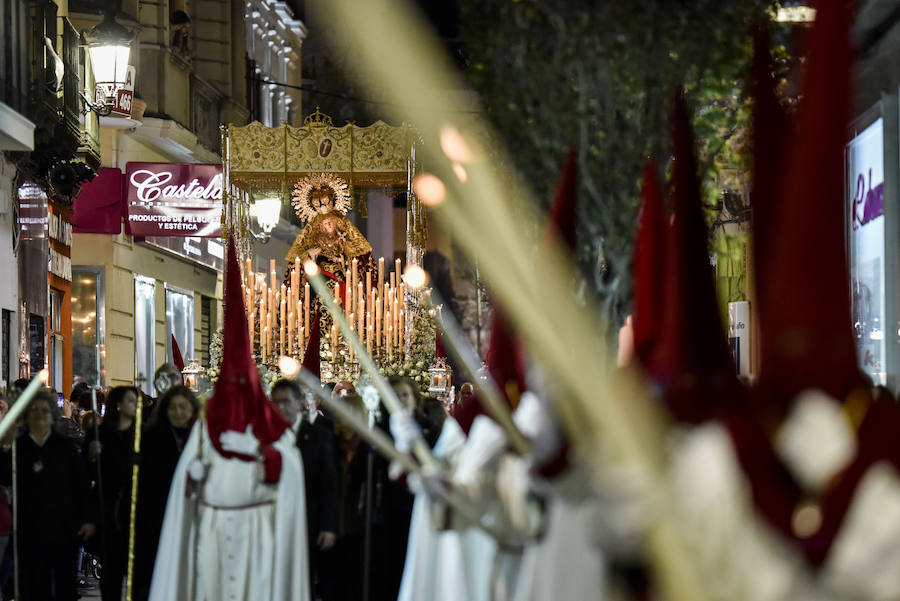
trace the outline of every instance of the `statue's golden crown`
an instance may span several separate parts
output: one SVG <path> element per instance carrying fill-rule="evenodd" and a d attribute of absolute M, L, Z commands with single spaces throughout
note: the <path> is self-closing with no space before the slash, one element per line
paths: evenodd
<path fill-rule="evenodd" d="M 305 222 L 309 222 L 317 215 L 336 211 L 344 216 L 351 207 L 351 196 L 348 183 L 339 176 L 329 173 L 316 173 L 304 177 L 295 183 L 292 192 L 292 205 L 299 218 Z"/>

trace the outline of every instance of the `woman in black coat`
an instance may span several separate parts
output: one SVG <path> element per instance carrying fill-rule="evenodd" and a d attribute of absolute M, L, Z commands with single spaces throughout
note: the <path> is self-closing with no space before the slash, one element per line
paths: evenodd
<path fill-rule="evenodd" d="M 56 405 L 56 396 L 47 390 L 34 397 L 25 413 L 26 430 L 17 438 L 16 461 L 17 482 L 15 499 L 18 515 L 18 536 L 19 570 L 22 599 L 72 601 L 77 598 L 75 587 L 77 550 L 84 540 L 93 535 L 96 513 L 82 457 L 71 441 L 53 431 L 53 416 Z M 4 444 L 0 462 L 0 484 L 10 486 L 12 481 L 12 463 L 11 444 Z"/>
<path fill-rule="evenodd" d="M 101 462 L 103 517 L 101 534 L 103 538 L 101 552 L 103 568 L 100 585 L 102 601 L 120 601 L 122 597 L 122 581 L 126 573 L 129 532 L 135 421 L 138 393 L 135 387 L 121 386 L 111 389 L 106 407 L 106 413 L 99 428 L 100 441 L 92 440 L 94 434 L 90 433 L 86 443 L 88 449 L 87 456 L 94 464 L 91 469 L 96 470 L 96 461 L 98 454 Z"/>
<path fill-rule="evenodd" d="M 142 434 L 140 477 L 138 491 L 133 594 L 134 600 L 141 601 L 147 600 L 172 478 L 192 425 L 200 409 L 200 403 L 190 389 L 182 385 L 176 385 L 166 391 L 156 404 L 149 422 Z"/>

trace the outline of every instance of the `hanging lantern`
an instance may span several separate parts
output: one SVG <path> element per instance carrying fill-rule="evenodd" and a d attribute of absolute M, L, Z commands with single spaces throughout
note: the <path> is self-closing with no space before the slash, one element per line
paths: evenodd
<path fill-rule="evenodd" d="M 438 357 L 428 371 L 429 375 L 429 381 L 428 392 L 433 395 L 439 400 L 445 402 L 450 398 L 452 386 L 452 373 L 446 359 L 442 357 Z"/>
<path fill-rule="evenodd" d="M 206 371 L 196 360 L 192 358 L 182 371 L 184 385 L 194 392 L 199 392 L 199 380 L 204 376 Z"/>

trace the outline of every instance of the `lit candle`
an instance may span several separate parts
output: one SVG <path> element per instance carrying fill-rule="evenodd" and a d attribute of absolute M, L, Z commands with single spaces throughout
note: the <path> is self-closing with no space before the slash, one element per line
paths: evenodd
<path fill-rule="evenodd" d="M 382 310 L 382 314 L 384 318 L 383 332 L 385 337 L 385 342 L 386 342 L 388 335 L 389 316 L 391 307 L 390 298 L 390 289 L 388 283 L 384 283 L 384 291 L 383 298 L 384 306 Z"/>
<path fill-rule="evenodd" d="M 348 292 L 349 296 L 348 305 L 351 309 L 356 307 L 356 284 L 359 278 L 357 273 L 358 269 L 358 258 L 353 258 L 351 262 L 351 271 L 349 281 L 350 288 Z"/>
<path fill-rule="evenodd" d="M 358 284 L 356 312 L 358 316 L 358 330 L 362 336 L 363 335 L 364 317 L 365 305 L 363 295 L 362 287 L 362 283 L 360 281 Z"/>
<path fill-rule="evenodd" d="M 368 303 L 369 301 L 372 287 L 371 284 L 372 275 L 371 270 L 366 270 L 366 280 L 365 297 Z"/>
<path fill-rule="evenodd" d="M 250 342 L 251 356 L 253 353 L 253 345 L 255 337 L 254 326 L 255 328 L 255 312 L 251 311 L 248 317 L 249 340 Z"/>
<path fill-rule="evenodd" d="M 270 355 L 272 351 L 272 343 L 272 314 L 270 310 L 266 315 L 266 356 Z"/>
<path fill-rule="evenodd" d="M 283 295 L 280 302 L 280 312 L 279 335 L 279 352 L 282 354 L 286 354 L 285 349 L 285 340 L 286 306 L 286 302 Z"/>
<path fill-rule="evenodd" d="M 290 357 L 294 355 L 294 314 L 291 310 L 288 315 L 287 326 L 288 331 L 287 340 L 287 353 Z"/>
<path fill-rule="evenodd" d="M 396 288 L 396 274 L 397 273 L 393 272 L 390 275 L 390 287 L 392 290 Z"/>
<path fill-rule="evenodd" d="M 304 331 L 309 333 L 310 308 L 310 289 L 308 281 L 304 286 Z"/>
<path fill-rule="evenodd" d="M 271 282 L 269 287 L 274 290 L 277 288 L 276 281 L 276 263 L 275 259 L 270 259 L 270 278 Z"/>
<path fill-rule="evenodd" d="M 378 263 L 378 289 L 380 293 L 384 280 L 384 258 L 380 256 Z"/>
<path fill-rule="evenodd" d="M 331 333 L 332 343 L 332 363 L 334 366 L 337 362 L 338 351 L 337 347 L 338 341 L 337 327 L 335 323 L 332 323 Z"/>
<path fill-rule="evenodd" d="M 372 342 L 373 334 L 371 325 L 369 325 L 367 329 L 366 346 L 368 354 L 371 355 L 372 351 Z"/>
<path fill-rule="evenodd" d="M 300 318 L 300 314 L 303 309 L 303 303 L 298 300 L 297 303 L 297 309 L 296 313 L 297 317 L 297 330 L 298 334 L 297 339 L 297 352 L 303 351 L 303 322 Z"/>
<path fill-rule="evenodd" d="M 259 303 L 259 336 L 260 356 L 263 356 L 265 352 L 265 303 L 264 296 L 261 296 Z"/>
<path fill-rule="evenodd" d="M 405 354 L 405 312 L 402 308 L 399 312 L 399 349 L 401 353 Z"/>
<path fill-rule="evenodd" d="M 397 285 L 399 285 L 401 281 L 401 274 L 402 276 L 401 267 L 401 259 L 397 258 L 395 261 L 395 280 Z"/>
<path fill-rule="evenodd" d="M 247 258 L 245 264 L 245 272 L 246 284 L 248 288 L 253 285 L 253 281 L 252 262 L 250 258 Z"/>
<path fill-rule="evenodd" d="M 376 298 L 375 307 L 375 328 L 376 344 L 376 348 L 380 349 L 382 345 L 382 340 L 381 336 L 382 328 L 382 318 L 381 314 L 382 308 L 381 304 Z"/>
<path fill-rule="evenodd" d="M 399 302 L 396 296 L 393 300 L 393 315 L 394 323 L 393 321 L 394 331 L 394 343 L 399 346 Z"/>
<path fill-rule="evenodd" d="M 350 313 L 349 319 L 349 323 L 351 331 L 355 333 L 356 330 L 355 325 L 355 313 Z M 348 344 L 349 350 L 349 360 L 351 364 L 354 360 L 353 344 Z"/>

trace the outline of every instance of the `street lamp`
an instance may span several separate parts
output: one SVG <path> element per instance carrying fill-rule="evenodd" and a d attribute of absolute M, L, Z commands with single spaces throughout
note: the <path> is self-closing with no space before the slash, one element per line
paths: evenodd
<path fill-rule="evenodd" d="M 101 115 L 109 115 L 118 89 L 125 86 L 128 69 L 131 46 L 134 34 L 115 20 L 114 11 L 106 11 L 103 21 L 84 33 L 96 84 L 94 103 L 85 98 L 87 107 Z"/>
<path fill-rule="evenodd" d="M 272 196 L 268 196 L 254 199 L 251 209 L 251 214 L 256 218 L 257 222 L 263 233 L 260 238 L 262 242 L 267 242 L 272 232 L 279 222 L 282 203 L 280 198 Z"/>

